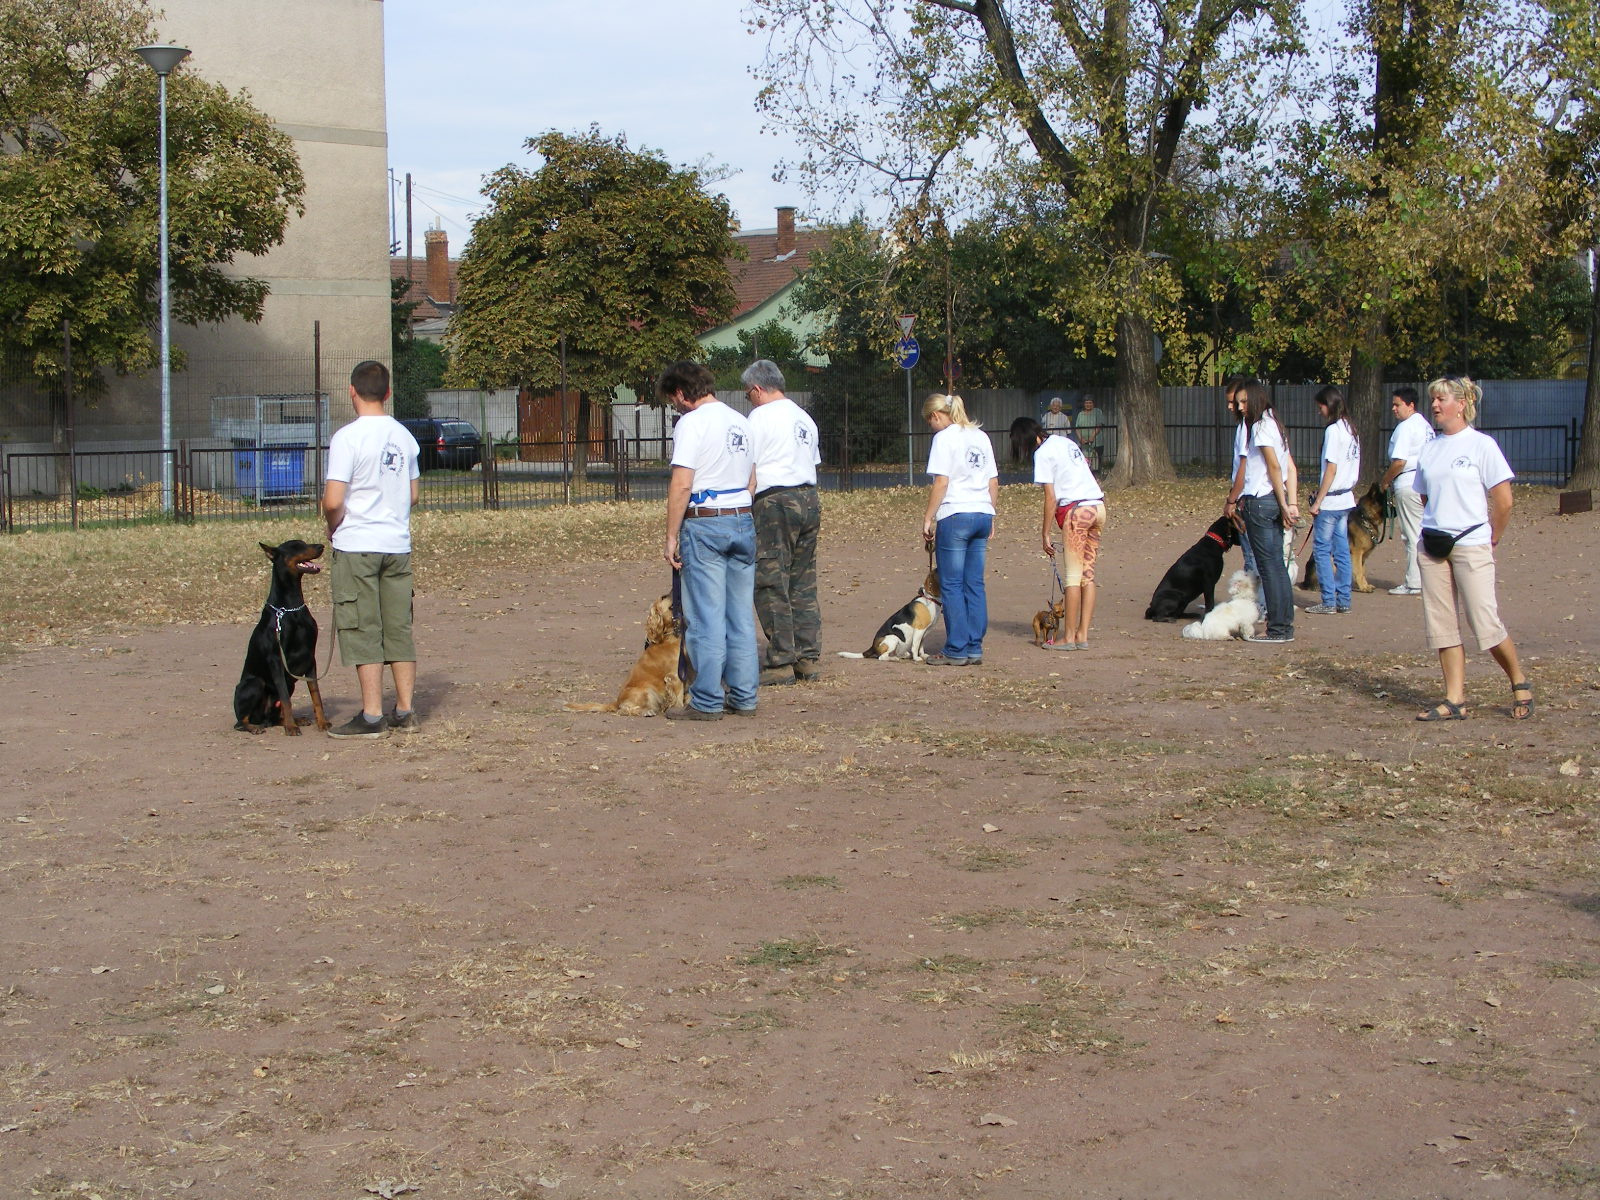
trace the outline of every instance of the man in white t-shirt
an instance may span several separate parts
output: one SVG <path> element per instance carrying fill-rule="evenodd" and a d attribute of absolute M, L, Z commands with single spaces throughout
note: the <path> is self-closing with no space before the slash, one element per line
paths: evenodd
<path fill-rule="evenodd" d="M 820 609 L 817 595 L 816 550 L 820 526 L 820 504 L 816 481 L 820 452 L 817 426 L 809 414 L 786 395 L 782 371 L 771 360 L 758 360 L 746 368 L 740 377 L 753 407 L 748 419 L 752 433 L 756 476 L 753 513 L 757 539 L 755 610 L 768 643 L 760 681 L 763 686 L 815 680 L 820 674 Z"/>
<path fill-rule="evenodd" d="M 1418 550 L 1423 508 L 1422 498 L 1415 488 L 1416 467 L 1422 448 L 1433 436 L 1433 428 L 1426 416 L 1418 411 L 1419 396 L 1416 389 L 1408 386 L 1395 389 L 1391 399 L 1391 408 L 1397 424 L 1391 435 L 1389 450 L 1390 463 L 1379 484 L 1390 491 L 1394 501 L 1406 556 L 1404 581 L 1389 590 L 1393 595 L 1421 595 L 1421 583 Z"/>
<path fill-rule="evenodd" d="M 321 504 L 333 550 L 330 575 L 335 609 L 335 625 L 342 664 L 357 668 L 363 711 L 328 732 L 335 738 L 375 738 L 393 729 L 408 733 L 419 728 L 413 708 L 416 662 L 412 633 L 412 577 L 409 515 L 419 496 L 419 448 L 413 436 L 384 410 L 390 394 L 389 370 L 381 363 L 369 360 L 358 365 L 351 374 L 350 397 L 357 418 L 336 431 L 330 441 L 327 476 Z M 383 709 L 383 667 L 389 665 L 396 693 L 394 715 L 386 719 Z"/>
<path fill-rule="evenodd" d="M 685 707 L 665 713 L 670 720 L 719 721 L 725 713 L 754 715 L 760 671 L 755 626 L 756 533 L 751 511 L 755 475 L 752 436 L 748 420 L 715 397 L 713 374 L 701 364 L 682 360 L 667 368 L 657 380 L 656 393 L 680 414 L 674 430 L 664 557 L 679 575 L 685 622 L 684 642 L 692 675 Z"/>

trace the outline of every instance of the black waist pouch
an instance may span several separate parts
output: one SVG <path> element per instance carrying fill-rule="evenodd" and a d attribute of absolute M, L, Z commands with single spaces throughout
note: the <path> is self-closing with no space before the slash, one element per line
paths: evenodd
<path fill-rule="evenodd" d="M 1451 534 L 1441 530 L 1426 528 L 1420 529 L 1422 547 L 1430 557 L 1440 560 L 1447 559 L 1461 538 L 1481 527 L 1483 523 L 1480 522 L 1456 534 Z"/>

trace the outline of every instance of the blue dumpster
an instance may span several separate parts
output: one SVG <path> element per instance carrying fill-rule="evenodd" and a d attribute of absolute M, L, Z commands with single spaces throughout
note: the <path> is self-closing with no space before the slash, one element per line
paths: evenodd
<path fill-rule="evenodd" d="M 299 496 L 303 491 L 306 447 L 302 445 L 287 444 L 263 450 L 263 494 L 268 497 Z"/>
<path fill-rule="evenodd" d="M 253 448 L 235 450 L 233 457 L 236 494 L 241 498 L 249 498 L 259 502 L 261 495 L 261 482 L 258 471 L 258 452 Z"/>

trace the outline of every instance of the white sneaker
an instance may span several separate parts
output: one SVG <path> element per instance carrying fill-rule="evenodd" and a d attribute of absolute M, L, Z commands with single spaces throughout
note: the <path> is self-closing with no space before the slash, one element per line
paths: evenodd
<path fill-rule="evenodd" d="M 1402 596 L 1417 595 L 1421 595 L 1421 589 L 1407 586 L 1403 584 L 1389 589 L 1389 594 Z"/>

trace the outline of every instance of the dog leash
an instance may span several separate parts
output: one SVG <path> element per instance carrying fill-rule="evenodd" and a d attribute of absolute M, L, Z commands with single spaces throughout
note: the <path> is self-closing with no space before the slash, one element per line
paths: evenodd
<path fill-rule="evenodd" d="M 306 611 L 308 606 L 304 604 L 293 608 L 281 608 L 269 603 L 265 606 L 274 612 L 274 636 L 284 670 L 289 677 L 298 681 L 319 681 L 314 656 L 312 658 L 312 672 L 307 675 L 299 675 L 293 672 L 287 661 L 286 652 L 282 643 L 282 624 L 284 617 L 292 613 Z M 331 638 L 330 640 L 330 664 L 331 662 Z"/>
<path fill-rule="evenodd" d="M 684 613 L 682 601 L 681 568 L 673 568 L 671 594 L 671 611 L 680 643 L 677 665 L 677 676 L 685 685 L 689 683 L 686 641 L 687 620 Z"/>

